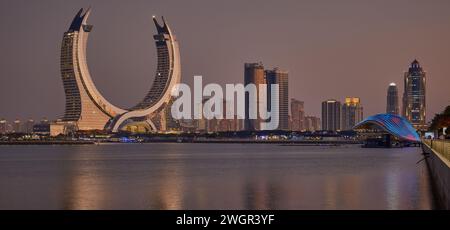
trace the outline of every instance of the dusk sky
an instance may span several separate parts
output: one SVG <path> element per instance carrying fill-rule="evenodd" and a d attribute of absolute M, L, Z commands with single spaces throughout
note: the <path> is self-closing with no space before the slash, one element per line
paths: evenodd
<path fill-rule="evenodd" d="M 59 0 L 0 0 L 0 24 L 2 31 L 0 38 L 0 117 L 10 120 L 33 118 L 37 120 L 44 116 L 52 119 L 62 116 L 64 112 L 64 92 L 60 74 L 59 61 L 62 37 L 77 11 L 83 7 L 92 7 L 92 12 L 88 22 L 94 26 L 88 42 L 88 63 L 92 78 L 103 95 L 115 105 L 127 108 L 132 106 L 143 98 L 152 84 L 156 68 L 156 51 L 152 35 L 156 33 L 152 20 L 152 15 L 165 17 L 179 41 L 182 65 L 182 82 L 191 84 L 194 75 L 202 75 L 205 83 L 243 83 L 244 62 L 262 62 L 266 68 L 278 67 L 289 72 L 289 85 L 290 97 L 305 101 L 305 114 L 320 116 L 320 102 L 330 98 L 343 101 L 346 96 L 361 97 L 365 116 L 385 112 L 387 87 L 392 81 L 398 84 L 400 100 L 403 92 L 403 74 L 413 60 L 417 58 L 427 73 L 427 121 L 450 104 L 450 0 L 386 0 L 300 1 L 274 0 L 254 1 L 232 0 L 215 1 L 209 0 L 184 1 L 164 0 L 63 1 Z"/>

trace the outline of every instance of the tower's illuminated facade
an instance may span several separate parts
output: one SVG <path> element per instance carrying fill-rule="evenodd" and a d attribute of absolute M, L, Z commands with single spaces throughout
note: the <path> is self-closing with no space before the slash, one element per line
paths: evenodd
<path fill-rule="evenodd" d="M 398 89 L 395 83 L 391 83 L 388 88 L 387 94 L 386 113 L 390 114 L 399 115 L 399 110 L 398 93 Z"/>
<path fill-rule="evenodd" d="M 89 34 L 93 29 L 92 25 L 86 24 L 90 13 L 90 9 L 85 12 L 82 8 L 74 18 L 67 32 L 64 33 L 61 49 L 60 66 L 61 64 L 61 75 L 65 91 L 66 101 L 65 113 L 60 123 L 73 127 L 77 130 L 101 130 L 106 129 L 110 131 L 117 132 L 125 125 L 131 123 L 138 123 L 145 124 L 148 130 L 156 131 L 164 129 L 166 123 L 170 100 L 172 99 L 170 94 L 173 87 L 180 82 L 181 74 L 180 58 L 178 44 L 168 25 L 163 18 L 164 25 L 159 25 L 154 16 L 153 19 L 158 32 L 154 37 L 156 44 L 158 59 L 157 69 L 155 78 L 150 90 L 143 100 L 135 106 L 127 110 L 114 106 L 103 97 L 94 85 L 87 66 L 86 54 L 87 42 Z"/>
<path fill-rule="evenodd" d="M 418 130 L 424 130 L 427 128 L 426 123 L 426 73 L 420 65 L 420 63 L 415 59 L 411 64 L 408 71 L 404 75 L 404 85 L 403 104 L 402 115 Z"/>
<path fill-rule="evenodd" d="M 363 108 L 361 104 L 360 98 L 356 97 L 346 97 L 345 100 L 344 104 L 342 106 L 342 114 L 341 118 L 342 122 L 341 127 L 342 130 L 351 130 L 355 125 L 363 120 Z"/>
<path fill-rule="evenodd" d="M 110 104 L 99 92 L 96 88 L 92 80 L 87 66 L 86 55 L 87 41 L 89 34 L 92 30 L 94 26 L 86 24 L 90 13 L 90 9 L 85 12 L 81 9 L 74 18 L 70 26 L 68 31 L 64 33 L 61 49 L 60 66 L 62 79 L 64 87 L 66 99 L 66 104 L 64 116 L 62 119 L 63 122 L 73 124 L 79 130 L 102 130 L 107 122 L 113 117 L 124 112 L 124 110 Z"/>
<path fill-rule="evenodd" d="M 152 17 L 158 33 L 154 37 L 157 50 L 157 55 L 158 59 L 156 75 L 153 83 L 149 91 L 142 101 L 130 109 L 129 111 L 117 116 L 110 121 L 106 129 L 117 132 L 125 125 L 138 122 L 147 126 L 149 130 L 157 131 L 158 130 L 165 130 L 168 118 L 163 114 L 171 114 L 164 110 L 170 109 L 170 104 L 173 99 L 171 95 L 171 90 L 181 81 L 181 68 L 179 47 L 176 39 L 169 26 L 163 18 L 163 25 L 160 25 L 157 21 L 155 17 Z"/>

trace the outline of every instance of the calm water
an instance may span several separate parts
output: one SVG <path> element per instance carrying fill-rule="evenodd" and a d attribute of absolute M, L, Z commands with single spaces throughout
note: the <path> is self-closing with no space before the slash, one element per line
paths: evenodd
<path fill-rule="evenodd" d="M 432 209 L 434 205 L 427 171 L 424 163 L 416 164 L 422 157 L 419 148 L 387 149 L 364 149 L 357 146 L 322 147 L 318 146 L 287 146 L 260 144 L 159 144 L 113 144 L 82 146 L 0 146 L 0 209 Z"/>

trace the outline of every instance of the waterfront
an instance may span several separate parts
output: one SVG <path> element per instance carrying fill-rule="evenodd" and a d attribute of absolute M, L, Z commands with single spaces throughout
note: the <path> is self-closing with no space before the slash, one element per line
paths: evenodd
<path fill-rule="evenodd" d="M 0 146 L 0 209 L 431 209 L 435 207 L 427 168 L 423 162 L 416 164 L 422 157 L 420 148 L 365 149 L 355 145 L 329 146 L 283 146 L 275 144 L 201 144 L 179 143 L 150 143 L 148 144 L 111 144 L 68 146 Z"/>

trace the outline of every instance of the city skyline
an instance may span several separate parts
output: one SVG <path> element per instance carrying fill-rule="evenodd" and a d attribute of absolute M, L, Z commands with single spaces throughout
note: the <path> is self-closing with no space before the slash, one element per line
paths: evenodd
<path fill-rule="evenodd" d="M 445 89 L 446 82 L 445 67 L 450 61 L 450 47 L 444 41 L 450 37 L 448 28 L 438 36 L 434 35 L 450 18 L 438 9 L 449 3 L 436 1 L 437 5 L 415 2 L 401 5 L 415 12 L 421 10 L 424 16 L 419 19 L 398 13 L 398 20 L 394 21 L 395 29 L 383 23 L 382 17 L 377 22 L 366 6 L 349 1 L 341 7 L 333 3 L 289 2 L 257 4 L 246 16 L 240 8 L 248 8 L 250 4 L 235 5 L 237 14 L 227 18 L 221 14 L 211 22 L 202 21 L 212 32 L 196 27 L 198 20 L 206 17 L 205 13 L 188 15 L 178 11 L 170 12 L 168 7 L 175 3 L 146 3 L 137 1 L 126 8 L 120 7 L 126 5 L 113 2 L 109 5 L 97 1 L 62 4 L 55 1 L 45 1 L 37 3 L 11 2 L 3 1 L 2 5 L 2 17 L 14 18 L 16 24 L 13 28 L 7 20 L 2 20 L 3 26 L 11 31 L 1 42 L 5 53 L 0 70 L 2 87 L 0 103 L 1 109 L 0 117 L 11 121 L 17 118 L 24 120 L 31 118 L 37 120 L 44 116 L 53 119 L 62 117 L 64 110 L 64 92 L 61 86 L 58 62 L 61 34 L 66 28 L 74 11 L 85 5 L 91 5 L 96 13 L 90 19 L 96 32 L 89 47 L 87 56 L 92 70 L 93 80 L 103 95 L 114 104 L 127 108 L 142 97 L 151 83 L 156 61 L 151 41 L 151 14 L 167 15 L 181 43 L 183 66 L 183 82 L 190 83 L 194 74 L 203 75 L 206 82 L 229 83 L 243 83 L 242 66 L 244 62 L 261 61 L 268 66 L 276 66 L 289 71 L 290 93 L 288 98 L 295 98 L 305 102 L 305 111 L 314 116 L 320 115 L 320 102 L 329 98 L 340 100 L 351 95 L 359 96 L 365 103 L 366 115 L 385 112 L 385 88 L 388 83 L 396 81 L 402 90 L 402 75 L 410 62 L 417 58 L 427 71 L 427 117 L 428 121 L 448 103 L 450 96 Z M 330 39 L 317 35 L 327 47 L 312 42 L 314 27 L 322 36 L 327 23 L 334 24 L 329 18 L 319 17 L 321 8 L 332 18 L 336 16 L 343 32 L 355 23 L 342 18 L 341 14 L 327 11 L 328 8 L 360 9 L 359 13 L 351 13 L 349 18 L 360 16 L 365 21 L 371 23 L 382 38 L 393 37 L 392 42 L 385 43 L 392 49 L 378 53 L 371 49 L 382 44 L 363 35 L 364 28 L 356 27 L 354 32 L 357 36 L 355 47 L 349 45 L 341 31 L 332 30 Z M 306 14 L 306 19 L 325 21 L 307 24 L 303 19 L 298 21 L 303 27 L 296 27 L 288 31 L 287 41 L 282 44 L 268 42 L 273 36 L 249 36 L 258 32 L 258 20 L 268 25 L 275 23 L 289 23 L 289 17 L 297 17 L 289 10 L 289 6 L 301 12 L 308 8 L 317 14 Z M 239 45 L 232 39 L 229 44 L 221 40 L 220 46 L 212 50 L 210 41 L 206 41 L 199 31 L 210 35 L 218 30 L 211 23 L 223 26 L 222 38 L 212 37 L 218 39 L 231 39 L 233 31 L 243 35 L 243 40 Z M 110 18 L 105 15 L 117 13 L 118 9 L 130 17 L 130 22 L 118 22 L 117 26 L 124 31 L 125 37 L 115 34 L 122 31 L 113 29 L 107 22 Z M 253 14 L 260 8 L 267 11 L 266 7 L 286 10 L 286 17 L 276 14 L 266 19 Z M 363 58 L 345 54 L 336 59 L 336 54 L 347 49 L 353 55 L 358 47 L 368 51 Z M 411 28 L 406 25 L 417 25 L 416 29 L 429 30 L 425 35 L 408 37 Z M 234 4 L 219 3 L 215 6 L 205 4 L 209 8 L 220 7 L 229 13 Z M 408 38 L 400 43 L 398 33 L 407 31 L 403 35 Z M 235 20 L 243 21 L 244 25 L 233 28 Z M 385 15 L 394 17 L 394 10 L 387 10 Z M 245 25 L 255 25 L 257 28 L 245 28 L 248 33 L 242 30 Z M 385 3 L 394 8 L 399 7 L 400 3 Z M 276 28 L 274 34 L 282 32 L 287 28 Z M 370 6 L 377 7 L 383 3 L 369 3 Z M 119 61 L 131 56 L 133 61 Z M 121 84 L 125 76 L 129 84 Z M 129 43 L 136 43 L 143 51 L 136 50 L 137 46 Z M 235 46 L 229 53 L 223 50 Z M 190 19 L 183 22 L 181 15 Z M 206 52 L 213 57 L 205 59 Z M 130 71 L 134 64 L 138 67 Z M 390 56 L 380 60 L 383 55 Z M 118 61 L 124 66 L 119 68 Z M 186 3 L 177 2 L 180 6 Z M 236 59 L 227 63 L 230 58 Z M 199 60 L 194 57 L 204 57 Z M 292 51 L 286 50 L 293 47 Z"/>

